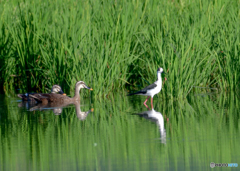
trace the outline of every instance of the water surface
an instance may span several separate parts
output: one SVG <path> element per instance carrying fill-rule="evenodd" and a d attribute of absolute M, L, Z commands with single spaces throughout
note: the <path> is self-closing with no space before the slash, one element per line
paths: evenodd
<path fill-rule="evenodd" d="M 239 146 L 240 142 L 239 135 L 240 130 L 239 125 L 239 98 L 233 94 L 231 95 L 214 95 L 194 95 L 187 99 L 179 101 L 164 100 L 159 97 L 154 97 L 154 111 L 148 111 L 146 107 L 142 104 L 146 98 L 139 96 L 127 97 L 119 95 L 112 96 L 108 99 L 102 101 L 90 99 L 82 99 L 80 106 L 71 105 L 67 106 L 60 110 L 53 110 L 57 108 L 39 108 L 31 109 L 32 106 L 21 104 L 18 98 L 11 98 L 1 95 L 0 100 L 0 170 L 202 170 L 211 170 L 210 165 L 211 162 L 220 163 L 236 163 L 240 164 Z M 76 112 L 78 108 L 82 112 L 88 112 L 85 117 L 80 117 Z M 239 168 L 213 168 L 216 170 L 236 170 Z"/>

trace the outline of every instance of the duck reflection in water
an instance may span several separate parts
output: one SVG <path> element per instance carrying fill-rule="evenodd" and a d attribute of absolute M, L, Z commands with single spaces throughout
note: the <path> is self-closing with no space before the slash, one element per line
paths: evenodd
<path fill-rule="evenodd" d="M 75 108 L 76 114 L 79 120 L 85 120 L 89 113 L 93 112 L 94 110 L 93 108 L 87 111 L 83 112 L 80 107 L 80 103 L 79 101 L 75 101 L 77 102 L 65 103 L 57 102 L 45 104 L 41 103 L 36 103 L 38 104 L 33 105 L 33 103 L 29 102 L 24 102 L 24 106 L 22 101 L 22 103 L 20 103 L 19 107 L 26 107 L 29 111 L 33 111 L 40 110 L 38 111 L 47 110 L 51 110 L 53 111 L 55 115 L 61 115 L 63 108 L 65 108 L 72 104 L 76 107 Z"/>
<path fill-rule="evenodd" d="M 139 115 L 140 117 L 144 117 L 146 119 L 150 120 L 154 122 L 158 125 L 160 133 L 160 137 L 161 143 L 167 144 L 166 143 L 166 132 L 164 128 L 164 120 L 163 115 L 159 112 L 158 112 L 153 109 L 151 110 L 150 110 L 139 113 L 133 114 L 135 115 Z"/>
<path fill-rule="evenodd" d="M 37 102 L 35 101 L 20 101 L 22 102 L 18 103 L 18 107 L 22 108 L 22 107 L 27 109 L 28 110 L 33 107 L 36 106 Z"/>

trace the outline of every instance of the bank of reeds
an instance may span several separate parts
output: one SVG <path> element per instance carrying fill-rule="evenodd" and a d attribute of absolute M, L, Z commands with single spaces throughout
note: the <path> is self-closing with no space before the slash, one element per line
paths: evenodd
<path fill-rule="evenodd" d="M 185 97 L 190 91 L 211 91 L 215 89 L 223 91 L 236 90 L 237 83 L 240 78 L 239 37 L 240 22 L 239 17 L 240 2 L 223 0 L 217 1 L 186 0 L 178 1 L 163 0 L 143 1 L 112 1 L 90 1 L 77 1 L 71 0 L 55 1 L 39 0 L 33 1 L 27 0 L 23 2 L 18 0 L 0 2 L 0 86 L 1 90 L 7 93 L 14 90 L 18 92 L 31 91 L 45 91 L 54 84 L 60 84 L 66 92 L 72 91 L 77 80 L 83 80 L 94 89 L 94 96 L 102 97 L 117 91 L 123 91 L 126 85 L 147 85 L 146 80 L 152 83 L 156 78 L 156 71 L 159 66 L 163 67 L 167 73 L 167 81 L 164 85 L 163 95 L 170 97 Z"/>

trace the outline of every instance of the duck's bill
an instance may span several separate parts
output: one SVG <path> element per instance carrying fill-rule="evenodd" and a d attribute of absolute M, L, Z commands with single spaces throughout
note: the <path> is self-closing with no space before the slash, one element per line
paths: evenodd
<path fill-rule="evenodd" d="M 61 90 L 58 92 L 63 95 L 67 95 Z"/>
<path fill-rule="evenodd" d="M 92 91 L 93 89 L 87 86 L 86 87 L 86 88 Z"/>

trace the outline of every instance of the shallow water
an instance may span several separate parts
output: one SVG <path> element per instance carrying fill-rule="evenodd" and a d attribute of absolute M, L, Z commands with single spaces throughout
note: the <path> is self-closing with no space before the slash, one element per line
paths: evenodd
<path fill-rule="evenodd" d="M 155 111 L 148 111 L 146 107 L 142 104 L 146 98 L 139 96 L 127 97 L 119 95 L 112 96 L 110 99 L 100 101 L 98 100 L 83 99 L 80 105 L 70 105 L 63 108 L 38 106 L 32 109 L 35 105 L 23 104 L 16 98 L 10 98 L 0 95 L 0 170 L 202 170 L 211 170 L 210 165 L 211 162 L 220 163 L 240 163 L 240 140 L 239 99 L 234 95 L 214 95 L 194 95 L 189 98 L 182 101 L 169 101 L 163 100 L 159 97 L 154 97 L 154 105 Z M 239 168 L 221 168 L 219 167 L 214 170 L 236 170 Z M 84 117 L 82 117 L 83 112 L 88 112 Z"/>

